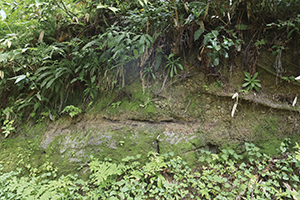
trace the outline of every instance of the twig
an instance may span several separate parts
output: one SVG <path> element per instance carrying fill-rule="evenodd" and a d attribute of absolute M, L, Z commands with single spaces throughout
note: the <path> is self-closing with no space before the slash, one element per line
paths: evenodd
<path fill-rule="evenodd" d="M 164 95 L 160 94 L 160 91 L 158 92 L 151 91 L 157 96 L 158 96 L 168 99 L 170 98 Z"/>
<path fill-rule="evenodd" d="M 63 4 L 63 8 L 61 7 L 57 1 L 55 1 L 56 5 L 65 12 L 68 16 L 72 18 L 75 17 L 76 17 L 76 15 L 69 11 L 67 9 L 65 5 L 62 0 L 61 1 L 62 6 Z"/>
<path fill-rule="evenodd" d="M 176 21 L 177 25 L 175 26 L 179 27 L 179 18 L 177 10 L 177 8 L 175 0 L 173 0 L 174 8 L 175 8 L 174 11 L 175 9 Z"/>
<path fill-rule="evenodd" d="M 244 56 L 243 63 L 243 67 L 247 66 L 248 64 L 248 52 L 250 48 L 250 46 L 253 40 L 256 35 L 260 30 L 257 30 L 253 36 L 252 37 L 245 49 L 243 53 L 245 57 Z"/>
<path fill-rule="evenodd" d="M 188 104 L 184 112 L 185 113 L 186 113 L 189 106 L 191 102 L 191 99 L 190 99 Z"/>
<path fill-rule="evenodd" d="M 143 95 L 145 92 L 145 82 L 143 76 L 143 68 L 141 68 L 140 73 L 140 78 L 142 82 Z"/>
<path fill-rule="evenodd" d="M 167 74 L 163 82 L 162 87 L 160 91 L 157 93 L 161 93 L 163 90 L 168 77 L 168 76 Z"/>

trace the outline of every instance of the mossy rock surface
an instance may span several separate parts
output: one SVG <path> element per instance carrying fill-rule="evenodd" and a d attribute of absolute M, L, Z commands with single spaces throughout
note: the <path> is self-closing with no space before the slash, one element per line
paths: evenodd
<path fill-rule="evenodd" d="M 202 149 L 217 153 L 223 148 L 236 150 L 239 154 L 245 151 L 245 142 L 252 143 L 260 147 L 263 152 L 269 154 L 277 154 L 281 143 L 286 138 L 291 138 L 292 144 L 299 141 L 299 127 L 298 122 L 300 118 L 290 105 L 285 105 L 286 102 L 276 102 L 289 110 L 268 107 L 268 103 L 262 104 L 254 100 L 258 98 L 263 102 L 272 102 L 272 91 L 256 93 L 249 91 L 243 100 L 242 92 L 234 117 L 230 117 L 234 101 L 230 96 L 238 91 L 236 87 L 243 84 L 243 71 L 234 71 L 229 82 L 213 77 L 205 76 L 202 72 L 192 71 L 194 75 L 182 82 L 178 81 L 171 85 L 167 85 L 161 92 L 161 80 L 147 84 L 144 94 L 140 80 L 136 80 L 130 85 L 115 93 L 108 92 L 101 95 L 96 104 L 84 113 L 74 117 L 64 116 L 53 122 L 43 122 L 33 125 L 26 125 L 19 127 L 17 137 L 13 135 L 6 139 L 2 139 L 0 159 L 5 171 L 9 171 L 18 167 L 29 168 L 23 173 L 33 173 L 28 169 L 35 168 L 39 171 L 47 166 L 59 168 L 59 174 L 77 173 L 83 177 L 88 177 L 88 164 L 91 155 L 100 159 L 110 158 L 114 161 L 119 162 L 127 156 L 142 155 L 140 161 L 145 162 L 149 151 L 153 151 L 162 154 L 172 152 L 181 157 L 191 166 L 195 166 Z M 300 91 L 297 85 L 288 85 L 293 94 Z M 263 85 L 271 85 L 275 83 L 275 79 L 262 80 Z M 258 73 L 270 76 L 267 72 L 260 69 Z"/>

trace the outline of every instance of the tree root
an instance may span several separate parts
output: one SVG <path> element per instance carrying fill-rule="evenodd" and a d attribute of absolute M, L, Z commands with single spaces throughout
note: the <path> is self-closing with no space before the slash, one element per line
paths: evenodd
<path fill-rule="evenodd" d="M 274 102 L 273 100 L 269 99 L 261 99 L 259 95 L 257 96 L 256 96 L 253 94 L 247 94 L 245 95 L 239 95 L 239 99 L 242 99 L 251 102 L 259 104 L 263 106 L 264 106 L 276 109 L 284 110 L 289 111 L 300 112 L 300 107 L 294 107 L 291 105 Z M 227 97 L 232 98 L 233 94 L 219 92 L 215 92 L 205 91 L 205 93 L 218 96 L 221 97 Z"/>

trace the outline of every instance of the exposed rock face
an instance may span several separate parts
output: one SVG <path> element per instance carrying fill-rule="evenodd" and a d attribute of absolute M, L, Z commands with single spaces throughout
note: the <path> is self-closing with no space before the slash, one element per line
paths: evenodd
<path fill-rule="evenodd" d="M 253 142 L 267 153 L 275 153 L 284 139 L 288 137 L 299 142 L 299 125 L 298 106 L 293 107 L 285 101 L 279 101 L 273 98 L 274 91 L 255 92 L 251 91 L 238 90 L 238 86 L 243 85 L 243 71 L 235 71 L 229 81 L 220 80 L 216 77 L 208 77 L 199 72 L 183 82 L 176 82 L 170 85 L 166 84 L 165 89 L 159 94 L 155 92 L 160 90 L 161 86 L 160 82 L 152 84 L 149 88 L 149 92 L 142 94 L 142 86 L 138 79 L 120 95 L 104 97 L 99 102 L 92 110 L 73 119 L 65 117 L 47 125 L 45 131 L 35 133 L 41 136 L 39 145 L 49 158 L 53 159 L 54 164 L 61 164 L 67 170 L 75 165 L 83 166 L 83 173 L 88 169 L 84 168 L 89 161 L 89 156 L 94 155 L 100 159 L 109 158 L 118 161 L 127 156 L 142 154 L 140 161 L 145 161 L 148 152 L 153 151 L 162 154 L 172 151 L 192 165 L 197 161 L 202 149 L 217 153 L 222 148 L 228 148 L 233 149 L 240 153 L 244 151 L 244 142 Z M 267 72 L 262 71 L 258 72 L 267 79 L 262 81 L 262 85 L 275 85 L 275 80 L 273 76 L 269 77 Z M 235 92 L 239 92 L 239 101 L 235 115 L 231 118 L 231 112 L 234 102 L 231 97 Z M 289 85 L 290 92 L 295 96 L 300 91 L 298 85 Z M 114 104 L 117 100 L 118 105 Z"/>

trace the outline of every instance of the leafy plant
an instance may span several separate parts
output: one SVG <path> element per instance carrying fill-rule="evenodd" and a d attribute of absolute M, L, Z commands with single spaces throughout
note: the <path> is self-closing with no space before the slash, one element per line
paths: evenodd
<path fill-rule="evenodd" d="M 176 60 L 174 57 L 176 55 L 172 53 L 167 56 L 166 54 L 165 57 L 167 60 L 167 62 L 165 68 L 167 68 L 167 74 L 169 74 L 172 79 L 173 77 L 173 76 L 177 74 L 177 68 L 181 69 L 182 70 L 183 70 L 183 66 L 179 63 L 180 59 L 180 58 L 179 56 Z"/>
<path fill-rule="evenodd" d="M 219 80 L 218 80 L 212 84 L 214 85 L 212 86 L 215 86 L 219 88 L 222 88 L 223 86 L 222 82 Z"/>
<path fill-rule="evenodd" d="M 94 160 L 92 156 L 92 161 L 89 164 L 90 168 L 93 173 L 91 176 L 91 182 L 96 185 L 102 187 L 106 187 L 115 182 L 117 178 L 117 176 L 123 174 L 126 169 L 127 168 L 123 165 L 117 165 L 114 163 L 109 162 L 107 161 L 103 162 L 96 159 L 95 158 Z"/>
<path fill-rule="evenodd" d="M 77 115 L 81 113 L 82 111 L 81 109 L 72 105 L 68 106 L 67 106 L 63 109 L 62 113 L 68 113 L 72 118 Z"/>
<path fill-rule="evenodd" d="M 266 41 L 263 39 L 259 40 L 257 40 L 254 45 L 257 46 L 261 46 L 266 44 Z"/>
<path fill-rule="evenodd" d="M 15 127 L 13 126 L 14 120 L 8 120 L 8 119 L 4 121 L 2 126 L 1 129 L 2 129 L 4 134 L 5 134 L 5 138 L 11 134 L 11 133 L 15 132 Z"/>
<path fill-rule="evenodd" d="M 119 102 L 111 103 L 111 104 L 113 108 L 114 109 L 119 108 L 119 107 L 122 102 L 121 101 L 117 101 Z"/>
<path fill-rule="evenodd" d="M 273 49 L 275 50 L 271 53 L 271 55 L 275 55 L 281 53 L 279 52 L 285 49 L 285 47 L 283 46 L 273 45 L 272 48 Z"/>
<path fill-rule="evenodd" d="M 294 76 L 291 76 L 287 77 L 282 77 L 280 78 L 290 83 L 291 82 L 295 82 L 295 77 Z"/>
<path fill-rule="evenodd" d="M 261 88 L 260 80 L 256 79 L 258 75 L 258 72 L 256 72 L 253 76 L 252 78 L 251 75 L 247 72 L 245 72 L 245 74 L 246 78 L 243 79 L 247 82 L 243 84 L 242 83 L 242 87 L 246 87 L 246 89 L 247 91 L 255 89 L 257 91 L 259 91 L 259 88 Z"/>
<path fill-rule="evenodd" d="M 299 14 L 294 18 L 290 18 L 289 20 L 283 21 L 285 20 L 280 20 L 279 18 L 278 23 L 274 23 L 274 22 L 266 25 L 269 26 L 273 26 L 278 27 L 278 30 L 285 28 L 286 28 L 287 33 L 288 31 L 287 38 L 290 38 L 293 32 L 297 32 L 298 34 L 300 33 L 299 30 L 300 18 L 300 14 Z"/>
<path fill-rule="evenodd" d="M 232 199 L 239 197 L 242 199 L 280 199 L 300 198 L 299 187 L 300 178 L 297 170 L 300 166 L 300 162 L 298 156 L 299 145 L 296 143 L 297 152 L 295 156 L 288 152 L 290 140 L 286 138 L 280 146 L 280 155 L 276 157 L 271 157 L 260 152 L 260 149 L 253 144 L 249 143 L 244 143 L 245 153 L 239 154 L 231 149 L 222 149 L 218 155 L 204 150 L 199 151 L 199 160 L 196 170 L 192 170 L 183 159 L 172 152 L 161 155 L 156 152 L 149 152 L 147 161 L 144 165 L 137 161 L 142 155 L 128 156 L 119 163 L 113 163 L 111 159 L 106 158 L 102 161 L 92 156 L 88 165 L 90 169 L 90 175 L 88 180 L 82 180 L 76 175 L 66 175 L 59 177 L 56 176 L 57 170 L 52 163 L 47 161 L 38 169 L 33 167 L 28 163 L 22 163 L 32 174 L 26 177 L 22 175 L 22 168 L 15 171 L 3 173 L 1 163 L 0 166 L 0 198 L 7 199 L 18 199 L 22 198 L 37 199 L 132 199 L 133 195 L 137 199 Z"/>
<path fill-rule="evenodd" d="M 209 90 L 209 87 L 206 85 L 201 86 L 207 91 Z"/>
<path fill-rule="evenodd" d="M 299 162 L 300 160 L 300 147 L 298 143 L 296 142 L 294 147 L 292 148 L 296 149 L 295 154 L 296 154 L 295 157 Z"/>
<path fill-rule="evenodd" d="M 207 56 L 209 56 L 209 57 L 214 65 L 214 66 L 218 66 L 220 62 L 220 57 L 221 55 L 225 57 L 225 58 L 229 58 L 229 54 L 228 54 L 230 47 L 234 46 L 238 46 L 242 41 L 236 37 L 235 33 L 232 33 L 232 31 L 226 31 L 236 40 L 234 41 L 233 39 L 225 37 L 226 36 L 222 35 L 222 39 L 219 39 L 219 32 L 224 28 L 222 27 L 217 27 L 216 29 L 204 35 L 203 43 L 203 47 L 210 49 L 210 52 L 207 52 Z M 199 38 L 205 30 L 206 29 L 200 28 L 195 32 L 194 37 L 194 41 L 198 40 Z"/>
<path fill-rule="evenodd" d="M 154 71 L 150 65 L 150 64 L 149 62 L 148 67 L 145 67 L 144 70 L 143 75 L 144 73 L 143 77 L 144 79 L 147 75 L 148 77 L 151 76 L 155 81 L 156 77 Z"/>
<path fill-rule="evenodd" d="M 145 100 L 144 104 L 140 104 L 141 107 L 146 108 L 151 104 L 152 100 L 148 97 L 146 101 Z"/>

